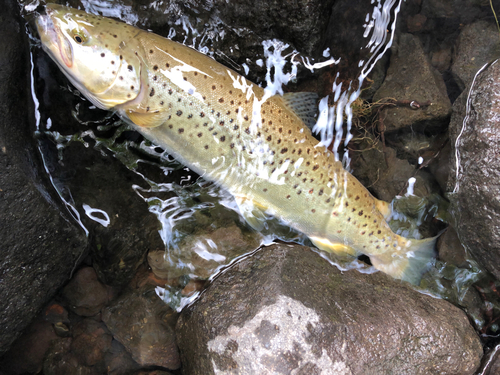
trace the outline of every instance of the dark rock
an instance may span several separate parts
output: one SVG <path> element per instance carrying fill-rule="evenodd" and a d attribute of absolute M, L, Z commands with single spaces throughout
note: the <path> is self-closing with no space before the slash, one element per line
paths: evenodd
<path fill-rule="evenodd" d="M 126 292 L 103 311 L 102 318 L 113 335 L 130 353 L 133 359 L 143 367 L 154 366 L 159 366 L 169 369 L 176 369 L 180 367 L 179 356 L 174 331 L 166 322 L 171 310 L 163 301 L 159 299 L 154 290 L 143 289 Z"/>
<path fill-rule="evenodd" d="M 131 356 L 122 344 L 115 340 L 113 340 L 111 344 L 111 348 L 105 355 L 105 360 L 106 364 L 107 374 L 114 375 L 130 374 L 134 371 L 139 369 L 140 367 L 132 358 Z"/>
<path fill-rule="evenodd" d="M 357 178 L 379 199 L 389 202 L 393 200 L 395 196 L 405 194 L 408 187 L 408 181 L 411 177 L 415 177 L 416 181 L 414 187 L 415 194 L 424 197 L 429 195 L 436 191 L 436 185 L 432 176 L 427 172 L 423 170 L 418 170 L 406 160 L 400 159 L 396 156 L 396 151 L 389 147 L 384 148 L 379 141 L 375 146 L 358 153 L 353 156 L 352 164 L 354 176 Z"/>
<path fill-rule="evenodd" d="M 468 0 L 442 0 L 438 1 L 426 0 L 422 0 L 422 14 L 426 15 L 429 18 L 448 19 L 446 18 L 458 19 L 460 23 L 465 24 L 470 23 L 474 20 L 491 16 L 491 10 L 487 3 L 476 2 L 472 2 Z"/>
<path fill-rule="evenodd" d="M 441 235 L 437 243 L 437 247 L 440 259 L 446 262 L 454 265 L 458 267 L 465 267 L 467 264 L 467 256 L 464 248 L 460 241 L 458 236 L 454 228 L 450 226 L 447 228 L 446 232 Z"/>
<path fill-rule="evenodd" d="M 471 83 L 477 71 L 484 65 L 500 57 L 499 30 L 495 24 L 484 21 L 478 21 L 463 28 L 459 36 L 455 53 L 453 59 L 452 72 L 458 85 L 462 90 Z"/>
<path fill-rule="evenodd" d="M 51 347 L 44 361 L 43 370 L 43 375 L 91 375 L 92 373 L 91 369 L 80 365 L 76 356 L 70 352 L 70 348 L 72 341 L 72 339 L 68 337 L 55 341 Z"/>
<path fill-rule="evenodd" d="M 281 244 L 268 247 L 237 263 L 217 278 L 193 305 L 188 306 L 182 311 L 177 326 L 177 332 L 184 374 L 216 374 L 229 372 L 234 374 L 307 372 L 316 373 L 326 369 L 337 374 L 422 374 L 426 373 L 453 374 L 473 374 L 482 357 L 482 345 L 464 313 L 446 301 L 432 298 L 414 291 L 407 284 L 396 281 L 381 273 L 363 274 L 356 271 L 341 272 L 308 248 L 296 245 Z"/>
<path fill-rule="evenodd" d="M 425 131 L 441 131 L 447 126 L 451 111 L 451 104 L 448 98 L 443 78 L 437 70 L 432 67 L 425 54 L 421 43 L 418 38 L 410 34 L 403 34 L 399 36 L 399 42 L 394 46 L 390 64 L 385 81 L 374 96 L 373 101 L 386 100 L 391 97 L 400 100 L 416 101 L 422 104 L 430 102 L 432 105 L 423 106 L 419 109 L 412 109 L 408 106 L 389 106 L 380 112 L 385 132 L 410 128 L 414 131 L 420 132 Z"/>
<path fill-rule="evenodd" d="M 35 109 L 29 93 L 29 71 L 28 40 L 24 33 L 25 24 L 20 20 L 18 12 L 19 6 L 15 0 L 4 1 L 0 19 L 0 67 L 0 110 L 2 117 L 0 124 L 0 222 L 0 242 L 2 246 L 2 261 L 0 268 L 0 353 L 4 353 L 15 339 L 68 278 L 87 246 L 87 240 L 83 231 L 72 223 L 66 210 L 61 204 L 46 176 L 40 173 L 44 170 L 33 135 L 35 129 L 34 120 Z"/>
<path fill-rule="evenodd" d="M 112 336 L 108 329 L 102 322 L 98 322 L 92 319 L 87 318 L 76 324 L 73 330 L 73 338 L 70 349 L 71 353 L 77 358 L 79 365 L 91 367 L 97 372 L 103 373 L 105 371 L 104 358 L 105 353 L 111 350 Z"/>
<path fill-rule="evenodd" d="M 35 320 L 15 342 L 0 362 L 0 374 L 2 369 L 9 374 L 39 373 L 42 368 L 44 358 L 50 346 L 52 341 L 56 340 L 58 337 L 55 333 L 51 323 L 43 320 Z"/>
<path fill-rule="evenodd" d="M 456 229 L 461 241 L 479 263 L 500 279 L 500 168 L 498 162 L 500 150 L 500 59 L 478 76 L 468 99 L 465 92 L 454 104 L 454 110 L 450 126 L 450 139 L 452 147 L 452 166 L 448 186 L 453 193 L 449 196 L 452 203 L 456 222 Z M 470 106 L 467 115 L 465 110 L 467 99 Z M 455 165 L 459 167 L 457 173 Z"/>
<path fill-rule="evenodd" d="M 270 39 L 275 38 L 290 42 L 300 51 L 310 54 L 317 51 L 324 33 L 333 2 L 332 0 L 323 1 L 317 0 L 302 0 L 294 2 L 269 1 L 265 0 L 250 1 L 240 0 L 228 3 L 224 0 L 215 1 L 215 6 L 220 12 L 220 18 L 233 27 L 242 27 L 246 28 L 264 39 Z"/>
<path fill-rule="evenodd" d="M 120 343 L 113 339 L 111 334 L 103 322 L 97 321 L 92 318 L 85 318 L 74 325 L 72 332 L 72 338 L 65 338 L 54 340 L 46 356 L 44 363 L 44 374 L 59 374 L 63 375 L 84 374 L 128 374 L 139 369 L 139 365 L 133 361 L 130 355 Z"/>
<path fill-rule="evenodd" d="M 102 308 L 108 301 L 108 291 L 105 285 L 104 285 L 98 281 L 95 271 L 92 267 L 84 267 L 77 272 L 67 286 L 63 289 L 62 293 L 72 311 L 81 316 L 93 316 L 100 312 Z"/>

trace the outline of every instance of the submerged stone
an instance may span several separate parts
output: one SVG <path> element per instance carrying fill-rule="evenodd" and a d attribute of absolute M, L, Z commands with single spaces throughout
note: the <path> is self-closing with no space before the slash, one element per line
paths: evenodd
<path fill-rule="evenodd" d="M 477 335 L 463 312 L 446 301 L 429 297 L 415 291 L 407 284 L 392 279 L 382 273 L 362 274 L 356 271 L 342 272 L 306 247 L 296 245 L 278 244 L 264 249 L 237 263 L 216 279 L 195 303 L 182 311 L 177 326 L 177 332 L 184 374 L 262 374 L 266 373 L 359 374 L 473 374 L 482 356 L 482 347 Z"/>
<path fill-rule="evenodd" d="M 158 366 L 173 370 L 180 367 L 180 361 L 174 331 L 168 324 L 168 320 L 171 309 L 161 301 L 151 289 L 146 288 L 125 292 L 103 311 L 102 318 L 113 335 L 130 353 L 134 360 L 143 367 Z"/>
<path fill-rule="evenodd" d="M 94 270 L 92 267 L 84 267 L 77 272 L 74 277 L 63 290 L 63 296 L 67 301 L 70 309 L 77 314 L 83 316 L 93 316 L 100 312 L 102 308 L 108 301 L 108 291 L 105 285 L 100 283 Z"/>

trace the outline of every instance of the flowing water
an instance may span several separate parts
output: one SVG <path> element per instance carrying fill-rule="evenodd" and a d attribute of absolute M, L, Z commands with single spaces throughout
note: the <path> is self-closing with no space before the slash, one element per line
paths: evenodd
<path fill-rule="evenodd" d="M 36 35 L 32 35 L 32 95 L 35 106 L 36 128 L 32 130 L 38 140 L 47 175 L 73 218 L 87 235 L 94 237 L 97 251 L 109 245 L 105 240 L 124 230 L 149 231 L 154 245 L 147 245 L 150 255 L 154 253 L 167 283 L 156 290 L 158 295 L 173 307 L 180 309 L 197 297 L 198 292 L 190 295 L 183 292 L 183 287 L 191 280 L 210 280 L 224 267 L 262 246 L 278 240 L 311 244 L 307 238 L 270 217 L 266 218 L 264 231 L 256 232 L 239 215 L 238 208 L 231 195 L 223 189 L 205 180 L 175 161 L 165 151 L 146 140 L 113 114 L 97 109 L 72 87 L 40 48 Z M 217 48 L 229 34 L 244 35 L 247 30 L 226 25 L 213 9 L 156 1 L 146 5 L 135 5 L 128 1 L 84 1 L 68 1 L 63 5 L 78 6 L 88 12 L 116 18 L 142 28 L 152 26 L 154 31 L 198 50 L 256 80 L 271 94 L 283 94 L 283 90 L 309 80 L 315 80 L 323 71 L 342 64 L 342 59 L 325 49 L 322 57 L 314 58 L 292 48 L 283 41 L 274 39 L 262 40 L 258 57 L 238 62 Z M 365 8 L 363 45 L 352 47 L 363 52 L 357 64 L 357 74 L 348 81 L 337 74 L 329 90 L 319 98 L 317 121 L 312 129 L 318 138 L 318 146 L 329 147 L 348 171 L 354 170 L 351 161 L 354 154 L 383 141 L 374 136 L 373 126 L 359 127 L 359 118 L 369 118 L 359 104 L 362 88 L 366 88 L 371 73 L 392 45 L 402 0 L 377 0 Z M 437 193 L 421 197 L 415 189 L 415 177 L 410 177 L 406 188 L 392 203 L 395 211 L 390 220 L 391 227 L 399 234 L 412 238 L 420 238 L 437 234 L 450 219 L 445 197 Z M 466 264 L 460 267 L 438 260 L 424 278 L 419 291 L 442 298 L 460 306 L 473 284 L 481 283 L 480 289 L 493 300 L 496 287 L 472 259 L 467 259 Z M 400 152 L 417 166 L 424 165 L 425 152 L 433 149 L 433 143 L 440 143 L 439 135 L 410 134 L 386 140 L 388 146 L 399 145 Z M 374 272 L 373 267 L 361 260 L 347 261 L 320 251 L 321 255 L 342 269 L 357 269 L 362 272 Z M 223 228 L 230 228 L 238 234 L 238 248 L 228 248 L 215 242 L 214 238 L 224 238 Z M 43 1 L 20 0 L 24 15 L 29 20 Z M 499 327 L 490 324 L 480 315 L 468 312 L 478 330 L 485 328 L 494 333 Z M 121 171 L 121 177 L 108 176 L 115 171 Z M 134 206 L 131 213 L 125 208 Z"/>

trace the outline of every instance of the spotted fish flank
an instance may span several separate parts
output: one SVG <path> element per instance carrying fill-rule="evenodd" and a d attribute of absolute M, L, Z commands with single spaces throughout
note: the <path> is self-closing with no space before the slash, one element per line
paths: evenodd
<path fill-rule="evenodd" d="M 232 193 L 250 224 L 259 228 L 259 211 L 269 212 L 310 237 L 317 246 L 325 250 L 354 255 L 367 254 L 376 268 L 394 277 L 417 283 L 433 257 L 435 239 L 409 240 L 392 233 L 381 212 L 387 205 L 377 200 L 335 159 L 333 154 L 318 144 L 303 120 L 292 108 L 294 102 L 300 101 L 295 94 L 294 101 L 280 96 L 274 96 L 231 70 L 194 50 L 159 36 L 116 21 L 58 5 L 48 4 L 45 15 L 39 17 L 37 23 L 43 47 L 75 86 L 99 108 L 114 110 L 147 138 L 164 148 L 181 162 L 207 179 L 217 182 Z"/>

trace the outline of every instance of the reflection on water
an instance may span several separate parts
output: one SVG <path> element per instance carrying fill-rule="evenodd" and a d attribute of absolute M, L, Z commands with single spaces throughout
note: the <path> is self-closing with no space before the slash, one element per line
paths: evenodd
<path fill-rule="evenodd" d="M 93 202 L 80 198 L 76 202 L 72 193 L 77 187 L 73 179 L 64 174 L 81 173 L 80 168 L 93 171 L 93 165 L 70 166 L 66 159 L 69 146 L 77 143 L 100 154 L 101 159 L 112 158 L 119 160 L 140 182 L 130 183 L 128 187 L 143 201 L 148 212 L 156 218 L 161 226 L 158 232 L 164 247 L 160 249 L 150 249 L 150 264 L 163 279 L 178 278 L 178 283 L 157 288 L 158 295 L 173 307 L 182 307 L 196 298 L 197 293 L 187 296 L 181 290 L 192 279 L 211 279 L 224 267 L 250 253 L 261 244 L 269 244 L 274 240 L 293 241 L 310 244 L 304 236 L 268 216 L 262 216 L 256 224 L 262 231 L 256 232 L 236 214 L 242 208 L 227 191 L 207 181 L 181 166 L 161 149 L 144 139 L 119 119 L 106 112 L 98 111 L 69 86 L 64 93 L 72 97 L 66 102 L 79 126 L 66 127 L 63 119 L 55 114 L 55 98 L 41 104 L 48 112 L 39 114 L 37 105 L 37 130 L 55 146 L 56 162 L 46 160 L 54 157 L 54 150 L 41 148 L 52 183 L 68 207 L 87 233 L 92 230 L 86 217 L 104 227 L 114 229 L 120 218 L 100 202 Z M 359 76 L 346 87 L 337 74 L 329 94 L 319 100 L 318 117 L 313 129 L 319 138 L 318 147 L 329 147 L 332 143 L 336 159 L 341 160 L 347 171 L 353 168 L 347 146 L 353 137 L 353 104 L 360 96 L 362 85 L 377 62 L 392 44 L 397 16 L 401 2 L 396 0 L 383 2 L 377 1 L 366 15 L 364 37 L 367 43 L 361 47 L 369 51 L 369 57 L 359 62 Z M 392 201 L 393 213 L 389 220 L 392 229 L 398 234 L 412 238 L 435 235 L 442 227 L 439 222 L 447 221 L 445 200 L 441 196 L 431 195 L 421 199 L 414 190 L 415 179 L 410 177 L 405 195 Z M 266 68 L 265 83 L 265 95 L 259 100 L 254 100 L 254 113 L 260 114 L 260 106 L 270 95 L 283 94 L 283 86 L 296 79 L 301 65 L 314 72 L 340 62 L 325 51 L 323 60 L 317 61 L 296 51 L 290 51 L 289 45 L 277 40 L 265 40 L 262 44 L 262 55 L 266 61 L 257 60 L 252 63 Z M 424 279 L 420 291 L 447 299 L 459 306 L 464 300 L 470 287 L 483 277 L 483 271 L 469 259 L 466 267 L 457 267 L 438 260 Z M 206 45 L 210 39 L 225 37 L 216 26 L 222 21 L 214 18 L 200 34 L 188 17 L 180 15 L 169 31 L 169 37 L 180 36 L 184 43 L 212 56 L 221 57 L 222 52 L 212 51 Z M 103 1 L 82 1 L 84 11 L 118 18 L 132 24 L 139 24 L 143 22 L 131 6 Z M 419 158 L 430 146 L 429 140 L 416 135 L 409 140 L 398 139 L 407 153 Z M 331 254 L 320 254 L 343 269 L 357 269 L 363 272 L 374 272 L 374 268 L 361 261 L 339 258 Z M 44 102 L 44 85 L 68 85 L 61 80 L 56 83 L 47 81 L 47 73 L 40 69 L 38 78 L 32 74 L 34 100 Z M 32 12 L 39 2 L 24 2 L 26 12 Z M 150 8 L 163 9 L 163 2 L 152 2 Z M 478 328 L 485 324 L 479 317 L 473 317 Z M 238 68 L 248 73 L 248 64 Z M 226 57 L 221 59 L 227 63 L 230 59 Z M 225 239 L 231 240 L 224 246 Z"/>

